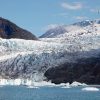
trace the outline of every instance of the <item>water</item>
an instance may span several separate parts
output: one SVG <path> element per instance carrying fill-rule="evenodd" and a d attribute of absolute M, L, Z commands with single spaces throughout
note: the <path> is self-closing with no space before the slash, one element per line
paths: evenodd
<path fill-rule="evenodd" d="M 0 100 L 100 100 L 100 91 L 94 92 L 84 91 L 80 90 L 84 87 L 65 88 L 57 87 L 49 87 L 33 88 L 28 88 L 24 86 L 6 86 L 4 87 L 0 87 Z"/>

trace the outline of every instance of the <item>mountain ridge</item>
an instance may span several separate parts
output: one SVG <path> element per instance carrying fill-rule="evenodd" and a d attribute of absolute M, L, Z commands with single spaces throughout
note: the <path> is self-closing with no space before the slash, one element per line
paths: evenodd
<path fill-rule="evenodd" d="M 65 34 L 69 33 L 74 30 L 75 31 L 81 28 L 82 30 L 86 30 L 87 27 L 94 28 L 95 28 L 95 24 L 100 24 L 100 19 L 97 19 L 92 21 L 86 20 L 72 24 L 68 25 L 61 25 L 57 26 L 54 28 L 52 28 L 48 30 L 42 35 L 41 34 L 40 38 L 54 38 L 59 37 L 60 38 L 63 34 L 67 33 Z M 88 29 L 88 31 L 89 31 L 89 30 Z M 61 35 L 61 36 L 60 37 L 60 35 Z"/>
<path fill-rule="evenodd" d="M 14 38 L 24 39 L 31 40 L 37 40 L 37 37 L 30 32 L 17 26 L 17 25 L 8 20 L 1 17 L 0 18 L 0 37 L 3 38 L 7 39 Z"/>

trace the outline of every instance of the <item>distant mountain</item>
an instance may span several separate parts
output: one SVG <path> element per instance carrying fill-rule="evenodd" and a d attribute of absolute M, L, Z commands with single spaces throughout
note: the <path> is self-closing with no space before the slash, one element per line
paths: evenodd
<path fill-rule="evenodd" d="M 57 38 L 68 37 L 70 35 L 71 37 L 71 35 L 75 36 L 76 34 L 76 36 L 90 33 L 97 32 L 99 28 L 100 22 L 99 18 L 98 20 L 90 21 L 88 20 L 80 22 L 75 23 L 70 25 L 66 25 L 58 26 L 54 28 L 52 28 L 47 31 L 41 36 L 39 37 L 42 38 Z"/>
<path fill-rule="evenodd" d="M 42 38 L 46 38 L 44 37 L 48 38 L 51 38 L 56 36 L 60 34 L 63 34 L 68 31 L 64 28 L 66 27 L 62 25 L 63 26 L 58 26 L 55 28 L 49 29 L 46 33 L 39 37 Z"/>
<path fill-rule="evenodd" d="M 19 27 L 15 24 L 6 19 L 0 17 L 0 37 L 3 38 L 7 39 L 14 38 L 24 39 L 31 40 L 36 40 L 37 39 L 35 35 L 34 35 L 30 32 Z"/>

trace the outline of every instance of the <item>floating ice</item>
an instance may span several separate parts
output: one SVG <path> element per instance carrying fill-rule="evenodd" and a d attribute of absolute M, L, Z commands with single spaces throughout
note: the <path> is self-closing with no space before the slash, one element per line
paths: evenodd
<path fill-rule="evenodd" d="M 83 90 L 81 91 L 99 91 L 99 89 L 95 87 L 86 87 L 81 89 Z"/>
<path fill-rule="evenodd" d="M 71 84 L 72 87 L 81 86 L 86 86 L 86 84 L 84 83 L 76 82 L 76 81 Z"/>
<path fill-rule="evenodd" d="M 37 88 L 38 89 L 40 87 L 33 86 L 29 86 L 26 88 Z"/>
<path fill-rule="evenodd" d="M 64 86 L 60 88 L 71 88 L 70 85 L 68 86 Z"/>

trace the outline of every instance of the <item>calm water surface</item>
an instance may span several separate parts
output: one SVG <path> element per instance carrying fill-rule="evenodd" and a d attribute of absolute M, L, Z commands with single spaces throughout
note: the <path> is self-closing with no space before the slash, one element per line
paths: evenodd
<path fill-rule="evenodd" d="M 93 92 L 83 91 L 82 90 L 81 91 L 82 87 L 70 88 L 66 89 L 68 88 L 54 87 L 49 87 L 33 88 L 28 88 L 24 86 L 7 86 L 3 87 L 0 87 L 0 100 L 100 100 L 100 91 L 95 92 L 91 91 Z"/>

